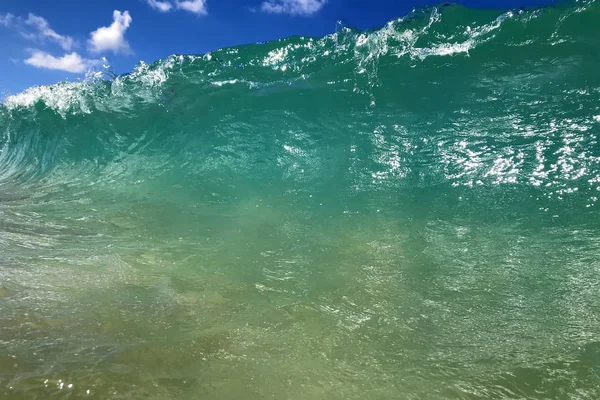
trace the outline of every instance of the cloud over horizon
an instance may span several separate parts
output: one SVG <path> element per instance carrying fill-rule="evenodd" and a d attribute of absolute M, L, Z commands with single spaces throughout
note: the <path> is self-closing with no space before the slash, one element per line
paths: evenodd
<path fill-rule="evenodd" d="M 31 56 L 24 61 L 24 63 L 38 68 L 42 68 L 54 70 L 59 70 L 74 73 L 84 73 L 94 61 L 93 60 L 85 59 L 75 52 L 68 54 L 66 54 L 62 57 L 58 58 L 46 52 L 38 50 L 32 50 Z"/>
<path fill-rule="evenodd" d="M 275 14 L 283 14 L 307 16 L 317 13 L 325 4 L 327 0 L 267 0 L 262 3 L 261 10 L 264 12 Z"/>
<path fill-rule="evenodd" d="M 169 1 L 150 0 L 146 0 L 147 4 L 154 9 L 160 12 L 168 12 L 176 9 L 181 10 L 187 11 L 199 15 L 207 15 L 208 13 L 206 7 L 206 0 L 174 0 L 173 4 Z"/>
<path fill-rule="evenodd" d="M 132 18 L 128 11 L 121 12 L 117 10 L 113 10 L 113 23 L 109 26 L 105 27 L 101 27 L 91 33 L 90 38 L 88 42 L 90 51 L 96 53 L 111 51 L 115 54 L 131 54 L 132 52 L 131 48 L 124 36 L 132 21 Z"/>
<path fill-rule="evenodd" d="M 70 50 L 77 46 L 77 41 L 70 36 L 60 34 L 51 28 L 49 22 L 41 16 L 31 13 L 26 18 L 9 13 L 0 14 L 0 25 L 14 30 L 25 39 L 40 43 L 51 42 L 60 46 L 66 52 L 61 56 L 56 56 L 47 51 L 36 49 L 25 49 L 31 55 L 23 60 L 24 64 L 38 68 L 66 71 L 72 73 L 84 73 L 96 60 L 85 58 L 76 52 Z M 97 53 L 111 51 L 116 54 L 121 53 L 128 54 L 132 52 L 130 47 L 124 36 L 132 21 L 131 17 L 128 11 L 121 12 L 116 9 L 113 13 L 113 23 L 109 26 L 101 27 L 90 33 L 90 38 L 88 42 L 88 48 L 91 53 Z"/>
<path fill-rule="evenodd" d="M 178 9 L 182 9 L 199 15 L 207 15 L 206 4 L 206 0 L 186 0 L 182 1 L 176 0 L 176 5 Z"/>
<path fill-rule="evenodd" d="M 11 26 L 14 19 L 14 15 L 10 13 L 5 13 L 7 14 L 0 14 L 0 25 L 7 27 Z"/>
<path fill-rule="evenodd" d="M 147 0 L 148 5 L 149 5 L 153 8 L 161 12 L 166 12 L 170 11 L 173 7 L 173 6 L 170 2 L 166 1 L 151 0 Z"/>
<path fill-rule="evenodd" d="M 29 13 L 28 18 L 25 22 L 26 25 L 33 27 L 36 32 L 30 34 L 22 32 L 22 35 L 26 38 L 54 41 L 67 51 L 71 50 L 75 44 L 75 40 L 69 36 L 60 35 L 51 28 L 47 20 L 42 17 Z"/>
<path fill-rule="evenodd" d="M 15 28 L 20 35 L 26 39 L 38 42 L 43 42 L 48 41 L 56 43 L 66 51 L 70 50 L 76 45 L 76 41 L 72 37 L 59 34 L 51 28 L 49 22 L 44 18 L 29 12 L 27 19 L 9 13 L 0 16 L 0 25 L 10 28 Z"/>

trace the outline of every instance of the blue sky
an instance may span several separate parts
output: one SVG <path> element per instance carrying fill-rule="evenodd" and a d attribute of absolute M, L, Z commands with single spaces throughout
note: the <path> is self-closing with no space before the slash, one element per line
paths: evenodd
<path fill-rule="evenodd" d="M 118 73 L 130 72 L 141 59 L 149 63 L 172 54 L 199 54 L 227 46 L 271 40 L 294 35 L 320 36 L 334 32 L 337 21 L 361 29 L 376 28 L 390 20 L 404 15 L 416 6 L 440 4 L 439 0 L 119 0 L 86 1 L 79 0 L 1 0 L 0 8 L 0 96 L 21 91 L 29 86 L 81 79 L 90 65 L 105 57 L 114 71 Z M 547 4 L 554 0 L 458 0 L 459 4 L 474 7 L 512 8 Z"/>

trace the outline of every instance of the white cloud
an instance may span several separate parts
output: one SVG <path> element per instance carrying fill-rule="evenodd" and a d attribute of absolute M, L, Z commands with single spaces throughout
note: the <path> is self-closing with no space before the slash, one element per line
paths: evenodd
<path fill-rule="evenodd" d="M 327 0 L 267 0 L 261 4 L 261 10 L 268 13 L 298 15 L 312 15 L 319 11 L 325 4 Z"/>
<path fill-rule="evenodd" d="M 206 4 L 206 0 L 186 0 L 182 1 L 176 0 L 176 5 L 178 9 L 182 9 L 199 15 L 207 15 Z"/>
<path fill-rule="evenodd" d="M 108 51 L 111 51 L 116 54 L 119 53 L 131 53 L 131 49 L 128 42 L 125 40 L 124 35 L 131 23 L 132 19 L 128 11 L 121 12 L 116 9 L 113 13 L 113 23 L 107 27 L 101 27 L 91 33 L 91 37 L 89 40 L 90 51 L 97 53 Z"/>
<path fill-rule="evenodd" d="M 151 0 L 147 0 L 147 3 L 153 8 L 161 12 L 167 12 L 171 10 L 173 6 L 170 2 L 166 1 Z"/>
<path fill-rule="evenodd" d="M 173 2 L 168 1 L 152 0 L 146 0 L 149 5 L 153 8 L 161 12 L 168 12 L 174 9 L 184 10 L 193 13 L 200 15 L 207 15 L 206 0 L 173 0 Z"/>
<path fill-rule="evenodd" d="M 64 50 L 69 51 L 75 46 L 76 42 L 72 37 L 58 34 L 57 32 L 50 28 L 48 21 L 44 18 L 31 13 L 29 14 L 27 19 L 8 13 L 0 16 L 0 25 L 16 28 L 20 35 L 27 39 L 41 42 L 49 40 L 55 42 L 61 46 Z"/>
<path fill-rule="evenodd" d="M 38 32 L 32 33 L 22 32 L 22 35 L 27 38 L 32 39 L 50 40 L 59 44 L 64 50 L 69 51 L 74 46 L 75 42 L 73 38 L 68 36 L 64 36 L 59 34 L 50 28 L 48 21 L 41 17 L 30 13 L 27 20 L 26 19 L 25 24 L 34 28 Z"/>
<path fill-rule="evenodd" d="M 24 60 L 24 63 L 35 67 L 56 70 L 60 70 L 75 73 L 84 73 L 93 62 L 92 60 L 85 59 L 75 52 L 68 54 L 66 54 L 62 57 L 58 58 L 48 53 L 34 49 L 30 58 Z"/>
<path fill-rule="evenodd" d="M 0 14 L 0 25 L 7 27 L 11 26 L 15 16 L 10 13 L 3 14 L 5 15 Z"/>

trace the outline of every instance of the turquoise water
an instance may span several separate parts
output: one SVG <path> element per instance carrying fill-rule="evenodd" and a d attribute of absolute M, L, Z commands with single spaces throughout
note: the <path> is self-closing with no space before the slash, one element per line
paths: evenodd
<path fill-rule="evenodd" d="M 368 33 L 342 28 L 325 38 L 296 38 L 220 50 L 200 56 L 173 56 L 119 77 L 100 71 L 83 82 L 37 87 L 6 98 L 0 110 L 0 399 L 600 399 L 600 142 L 600 5 L 593 1 L 575 1 L 548 8 L 509 12 L 448 6 L 421 10 Z"/>

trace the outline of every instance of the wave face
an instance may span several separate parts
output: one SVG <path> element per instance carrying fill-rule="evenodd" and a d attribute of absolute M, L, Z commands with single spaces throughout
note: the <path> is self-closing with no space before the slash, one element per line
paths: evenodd
<path fill-rule="evenodd" d="M 37 87 L 6 98 L 0 111 L 0 396 L 5 399 L 79 397 L 161 399 L 383 399 L 600 398 L 600 73 L 600 3 L 576 1 L 547 8 L 504 12 L 444 6 L 420 10 L 371 32 L 343 28 L 324 38 L 299 37 L 226 49 L 199 56 L 173 56 L 118 77 Z"/>

